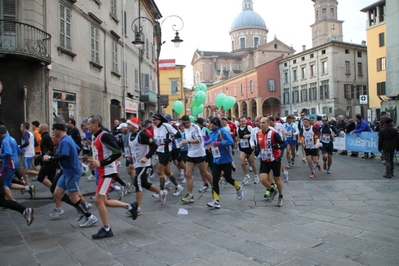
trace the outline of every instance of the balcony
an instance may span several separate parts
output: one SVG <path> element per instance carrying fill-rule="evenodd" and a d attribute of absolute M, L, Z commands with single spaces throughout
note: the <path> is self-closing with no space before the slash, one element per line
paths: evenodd
<path fill-rule="evenodd" d="M 156 104 L 157 102 L 157 97 L 156 93 L 148 88 L 142 88 L 140 91 L 140 102 L 142 102 L 152 104 Z"/>
<path fill-rule="evenodd" d="M 5 54 L 22 56 L 39 60 L 47 64 L 51 64 L 51 35 L 33 26 L 23 23 L 7 20 L 0 20 L 0 55 L 5 55 Z"/>
<path fill-rule="evenodd" d="M 168 107 L 169 103 L 169 95 L 160 95 L 160 106 L 164 107 L 164 108 Z"/>

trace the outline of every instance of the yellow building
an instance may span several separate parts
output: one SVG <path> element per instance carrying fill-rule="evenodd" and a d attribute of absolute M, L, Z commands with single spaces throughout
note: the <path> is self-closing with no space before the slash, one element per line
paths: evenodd
<path fill-rule="evenodd" d="M 169 99 L 167 106 L 163 108 L 163 113 L 171 115 L 173 120 L 176 121 L 180 117 L 184 115 L 184 108 L 180 115 L 173 111 L 173 106 L 176 101 L 181 101 L 184 106 L 185 100 L 184 93 L 183 80 L 183 69 L 186 67 L 183 65 L 176 65 L 174 59 L 159 60 L 160 82 L 160 95 L 168 95 Z"/>
<path fill-rule="evenodd" d="M 372 112 L 372 119 L 379 118 L 380 116 L 381 102 L 386 100 L 386 24 L 385 20 L 386 8 L 386 0 L 381 0 L 360 10 L 367 14 L 367 25 L 366 29 L 367 33 L 367 48 L 368 72 L 369 102 L 369 106 Z"/>

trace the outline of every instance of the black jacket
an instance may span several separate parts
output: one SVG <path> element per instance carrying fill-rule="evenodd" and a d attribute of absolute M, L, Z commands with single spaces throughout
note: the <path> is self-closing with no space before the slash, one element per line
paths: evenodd
<path fill-rule="evenodd" d="M 396 149 L 397 150 L 399 150 L 399 135 L 398 131 L 394 128 L 392 124 L 385 124 L 384 128 L 382 128 L 378 135 L 379 137 L 378 146 L 378 150 L 381 151 L 388 151 L 392 152 Z"/>
<path fill-rule="evenodd" d="M 336 128 L 338 132 L 341 131 L 345 130 L 345 129 L 347 125 L 348 124 L 344 121 L 346 120 L 339 120 L 336 125 Z"/>
<path fill-rule="evenodd" d="M 344 131 L 346 132 L 344 133 L 349 133 L 353 131 L 355 128 L 356 124 L 354 123 L 348 123 L 347 126 L 346 126 Z"/>

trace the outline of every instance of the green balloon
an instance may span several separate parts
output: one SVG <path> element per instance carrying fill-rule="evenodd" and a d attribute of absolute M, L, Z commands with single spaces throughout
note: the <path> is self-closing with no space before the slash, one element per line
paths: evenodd
<path fill-rule="evenodd" d="M 232 108 L 235 104 L 236 102 L 236 98 L 231 96 L 227 96 L 224 100 L 223 104 L 223 108 L 224 110 L 228 110 Z"/>
<path fill-rule="evenodd" d="M 200 83 L 198 84 L 197 85 L 195 90 L 196 92 L 201 91 L 205 92 L 207 91 L 207 87 L 204 83 Z"/>
<path fill-rule="evenodd" d="M 223 93 L 221 93 L 217 95 L 216 100 L 216 107 L 219 108 L 223 106 L 224 104 L 224 100 L 225 100 L 227 96 Z"/>
<path fill-rule="evenodd" d="M 193 107 L 197 106 L 197 104 L 194 98 L 193 99 L 190 105 L 190 108 L 195 108 Z"/>
<path fill-rule="evenodd" d="M 203 91 L 197 91 L 194 96 L 194 99 L 196 103 L 196 106 L 198 106 L 204 103 L 206 99 L 206 93 Z"/>
<path fill-rule="evenodd" d="M 195 123 L 195 118 L 193 116 L 189 116 L 190 121 L 191 123 Z"/>
<path fill-rule="evenodd" d="M 196 106 L 192 109 L 192 113 L 193 115 L 197 115 L 203 112 L 204 110 L 204 105 L 202 104 L 198 106 Z"/>
<path fill-rule="evenodd" d="M 173 105 L 173 110 L 179 115 L 183 112 L 184 106 L 182 102 L 180 101 L 175 101 Z"/>

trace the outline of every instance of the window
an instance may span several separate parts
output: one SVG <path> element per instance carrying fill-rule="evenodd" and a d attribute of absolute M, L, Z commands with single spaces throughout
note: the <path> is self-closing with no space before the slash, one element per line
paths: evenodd
<path fill-rule="evenodd" d="M 254 46 L 256 49 L 259 45 L 259 37 L 254 37 Z"/>
<path fill-rule="evenodd" d="M 362 63 L 358 62 L 360 63 L 357 64 L 358 76 L 363 76 L 363 70 Z"/>
<path fill-rule="evenodd" d="M 314 53 L 310 54 L 310 58 L 314 58 L 314 54 L 312 54 Z"/>
<path fill-rule="evenodd" d="M 311 99 L 312 100 L 317 100 L 317 92 L 316 83 L 314 83 L 314 84 L 310 89 L 311 92 L 309 96 Z"/>
<path fill-rule="evenodd" d="M 240 47 L 241 49 L 246 48 L 245 41 L 245 37 L 241 37 L 243 38 L 240 38 Z"/>
<path fill-rule="evenodd" d="M 344 98 L 347 99 L 352 99 L 353 97 L 353 91 L 354 91 L 351 84 L 345 84 L 344 87 Z"/>
<path fill-rule="evenodd" d="M 316 20 L 320 19 L 319 18 L 319 11 L 317 9 L 316 14 Z"/>
<path fill-rule="evenodd" d="M 327 80 L 321 82 L 322 85 L 320 87 L 320 99 L 327 99 L 331 98 L 329 96 L 329 81 Z"/>
<path fill-rule="evenodd" d="M 328 112 L 328 107 L 323 107 L 323 114 L 327 114 Z"/>
<path fill-rule="evenodd" d="M 307 95 L 307 89 L 306 88 L 301 90 L 302 102 L 304 102 L 308 100 Z"/>
<path fill-rule="evenodd" d="M 267 87 L 268 91 L 276 91 L 276 80 L 272 79 L 268 79 L 270 80 L 267 80 L 268 88 Z"/>
<path fill-rule="evenodd" d="M 298 103 L 300 102 L 299 93 L 298 87 L 294 87 L 293 90 L 294 90 L 293 93 L 293 103 Z"/>
<path fill-rule="evenodd" d="M 139 73 L 137 69 L 135 69 L 135 75 L 134 79 L 135 83 L 135 90 L 137 90 L 138 92 L 139 84 L 138 86 L 139 82 Z"/>
<path fill-rule="evenodd" d="M 123 16 L 123 34 L 127 35 L 127 16 L 126 11 L 124 11 Z"/>
<path fill-rule="evenodd" d="M 383 32 L 379 34 L 379 47 L 381 47 L 385 46 L 385 33 Z"/>
<path fill-rule="evenodd" d="M 306 78 L 306 70 L 305 66 L 303 67 L 301 67 L 301 78 L 304 79 Z"/>
<path fill-rule="evenodd" d="M 142 73 L 142 89 L 150 89 L 149 74 Z"/>
<path fill-rule="evenodd" d="M 110 11 L 112 16 L 114 16 L 116 19 L 117 15 L 117 5 L 116 7 L 117 3 L 117 0 L 111 0 L 111 7 Z"/>
<path fill-rule="evenodd" d="M 323 8 L 322 11 L 322 18 L 326 18 L 327 16 L 327 12 L 326 8 Z"/>
<path fill-rule="evenodd" d="M 379 82 L 381 83 L 377 83 L 377 94 L 378 96 L 385 95 L 386 95 L 386 86 L 385 88 L 386 83 L 384 82 Z"/>
<path fill-rule="evenodd" d="M 321 52 L 321 54 L 326 54 L 326 50 L 324 48 Z"/>
<path fill-rule="evenodd" d="M 333 108 L 331 107 L 327 108 L 329 109 L 329 114 L 332 114 L 333 112 Z"/>
<path fill-rule="evenodd" d="M 350 50 L 349 49 L 345 49 L 345 54 L 350 54 Z"/>
<path fill-rule="evenodd" d="M 364 85 L 359 85 L 357 86 L 356 87 L 356 99 L 360 100 L 359 99 L 360 95 L 366 95 L 368 94 L 367 89 L 368 88 Z"/>
<path fill-rule="evenodd" d="M 284 104 L 289 104 L 289 92 L 287 91 L 285 91 L 283 95 L 283 100 Z"/>
<path fill-rule="evenodd" d="M 285 62 L 284 65 L 284 67 L 287 67 L 287 62 Z"/>
<path fill-rule="evenodd" d="M 378 58 L 377 61 L 377 72 L 384 71 L 386 70 L 386 58 L 384 57 L 382 58 Z"/>
<path fill-rule="evenodd" d="M 250 80 L 250 85 L 249 83 L 250 87 L 250 93 L 253 93 L 254 91 L 254 84 L 253 80 Z"/>
<path fill-rule="evenodd" d="M 234 49 L 234 41 L 232 41 L 232 52 Z"/>
<path fill-rule="evenodd" d="M 100 63 L 99 58 L 99 31 L 96 27 L 92 26 L 91 27 L 91 61 L 99 64 Z"/>
<path fill-rule="evenodd" d="M 316 112 L 316 108 L 311 108 L 311 113 L 315 114 Z"/>
<path fill-rule="evenodd" d="M 320 92 L 319 90 L 320 100 L 324 99 L 324 87 L 322 86 L 320 86 Z"/>
<path fill-rule="evenodd" d="M 70 22 L 71 15 L 71 11 L 63 5 L 60 5 L 60 47 L 64 48 L 68 50 L 71 50 L 71 40 L 70 36 L 71 30 L 71 20 Z"/>
<path fill-rule="evenodd" d="M 315 72 L 314 69 L 315 71 L 315 66 L 314 65 L 310 65 L 310 77 L 314 77 L 315 76 Z"/>
<path fill-rule="evenodd" d="M 296 60 L 297 59 L 293 60 L 293 64 L 296 64 Z"/>
<path fill-rule="evenodd" d="M 327 61 L 323 61 L 322 64 L 322 74 L 327 74 L 328 72 L 328 68 Z"/>
<path fill-rule="evenodd" d="M 305 57 L 301 57 L 301 61 L 305 61 Z"/>
<path fill-rule="evenodd" d="M 284 72 L 284 83 L 287 84 L 288 84 L 288 72 Z"/>
<path fill-rule="evenodd" d="M 297 69 L 293 70 L 293 80 L 294 82 L 297 81 L 297 70 L 295 70 Z"/>
<path fill-rule="evenodd" d="M 118 73 L 118 44 L 114 41 L 112 41 L 112 71 Z"/>
<path fill-rule="evenodd" d="M 243 85 L 241 83 L 240 86 L 240 91 L 242 96 L 244 93 L 243 89 Z"/>
<path fill-rule="evenodd" d="M 331 18 L 335 18 L 335 12 L 334 8 L 332 8 L 330 9 L 331 17 Z"/>
<path fill-rule="evenodd" d="M 175 95 L 179 93 L 179 87 L 178 80 L 172 80 L 170 81 L 171 93 L 173 95 Z"/>
<path fill-rule="evenodd" d="M 360 51 L 357 52 L 357 57 L 360 58 L 362 57 L 362 52 Z"/>
<path fill-rule="evenodd" d="M 345 61 L 345 73 L 346 75 L 350 75 L 351 74 L 350 71 L 350 61 Z"/>

